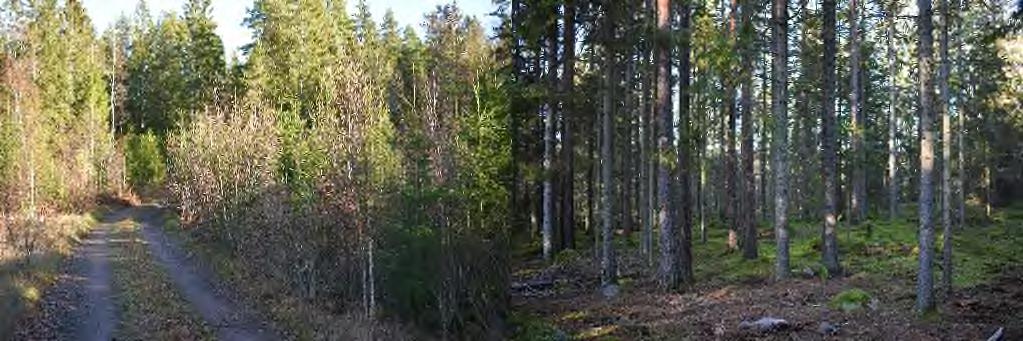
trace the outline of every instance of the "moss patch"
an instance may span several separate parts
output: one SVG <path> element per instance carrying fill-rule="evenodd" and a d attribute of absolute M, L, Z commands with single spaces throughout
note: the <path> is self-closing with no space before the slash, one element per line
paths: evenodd
<path fill-rule="evenodd" d="M 828 305 L 833 309 L 837 309 L 847 312 L 858 310 L 866 307 L 872 297 L 871 295 L 862 289 L 855 288 L 843 291 L 833 297 Z"/>

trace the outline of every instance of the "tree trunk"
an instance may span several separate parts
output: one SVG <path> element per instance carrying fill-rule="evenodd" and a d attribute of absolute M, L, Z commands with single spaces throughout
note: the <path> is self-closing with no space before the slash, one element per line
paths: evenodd
<path fill-rule="evenodd" d="M 956 179 L 956 188 L 958 191 L 958 228 L 962 229 L 965 228 L 965 197 L 966 189 L 964 186 L 964 167 L 965 163 L 964 154 L 964 137 L 966 133 L 964 125 L 968 107 L 965 104 L 960 106 L 957 115 L 957 147 L 958 173 Z M 961 33 L 961 25 L 961 21 L 957 23 L 957 32 Z M 959 56 L 960 60 L 965 58 L 962 53 Z M 959 10 L 965 10 L 965 6 L 961 6 Z M 966 85 L 964 92 L 968 89 L 969 85 Z"/>
<path fill-rule="evenodd" d="M 919 46 L 917 51 L 918 63 L 918 85 L 919 97 L 920 165 L 919 216 L 919 263 L 916 308 L 919 312 L 926 312 L 934 309 L 932 257 L 934 240 L 933 203 L 933 195 L 934 149 L 935 135 L 933 129 L 933 111 L 932 102 L 934 95 L 932 75 L 933 71 L 932 60 L 933 54 L 932 9 L 930 0 L 917 0 L 917 6 L 919 10 L 918 23 Z"/>
<path fill-rule="evenodd" d="M 839 260 L 836 231 L 838 208 L 837 160 L 836 149 L 836 119 L 835 115 L 836 59 L 836 0 L 823 0 L 823 20 L 822 37 L 824 53 L 822 85 L 823 95 L 822 126 L 821 130 L 822 164 L 824 175 L 825 203 L 823 233 L 823 262 L 830 276 L 838 276 L 841 271 Z"/>
<path fill-rule="evenodd" d="M 776 255 L 775 273 L 777 279 L 787 279 L 790 270 L 788 224 L 788 168 L 787 164 L 788 154 L 788 115 L 787 111 L 788 49 L 788 17 L 787 0 L 772 0 L 772 28 L 773 38 L 772 51 L 773 57 L 772 108 L 774 119 L 773 154 L 774 192 L 774 226 L 776 241 Z"/>
<path fill-rule="evenodd" d="M 740 103 L 741 109 L 741 170 L 742 178 L 739 219 L 742 233 L 742 251 L 744 259 L 756 259 L 758 255 L 757 241 L 755 197 L 756 193 L 754 173 L 753 112 L 753 59 L 755 55 L 753 48 L 753 37 L 754 31 L 752 20 L 754 14 L 753 1 L 745 0 L 742 5 L 742 29 L 739 40 L 740 44 L 738 48 L 741 58 L 742 78 Z"/>
<path fill-rule="evenodd" d="M 851 219 L 853 223 L 858 223 L 865 219 L 866 213 L 866 186 L 863 165 L 865 161 L 863 153 L 863 122 L 861 106 L 862 102 L 860 50 L 859 0 L 850 0 L 849 4 L 850 26 L 850 88 L 849 109 L 850 107 L 851 127 L 850 139 L 852 158 L 851 162 L 852 178 Z"/>
<path fill-rule="evenodd" d="M 682 0 L 679 6 L 679 25 L 682 32 L 679 60 L 679 114 L 680 118 L 678 166 L 679 172 L 680 200 L 679 204 L 681 225 L 681 237 L 679 249 L 679 272 L 681 276 L 680 280 L 685 283 L 692 282 L 692 226 L 693 222 L 692 201 L 692 177 L 691 170 L 693 143 L 691 124 L 692 119 L 690 107 L 691 49 L 691 13 L 689 0 Z"/>
<path fill-rule="evenodd" d="M 607 16 L 605 24 L 605 44 L 604 68 L 606 73 L 604 79 L 604 90 L 601 135 L 601 200 L 600 209 L 602 226 L 601 231 L 602 240 L 601 247 L 601 281 L 602 287 L 616 285 L 617 281 L 616 259 L 613 248 L 613 220 L 611 205 L 613 199 L 612 192 L 613 185 L 612 172 L 613 163 L 611 158 L 613 123 L 612 117 L 614 108 L 613 101 L 613 89 L 616 84 L 613 80 L 615 73 L 615 58 L 613 49 L 611 45 L 615 35 L 613 27 L 614 19 L 613 13 L 615 4 L 611 4 L 611 8 L 607 8 Z"/>
<path fill-rule="evenodd" d="M 950 16 L 948 0 L 940 0 L 941 14 L 941 33 L 939 45 L 940 65 L 938 80 L 941 96 L 941 103 L 939 107 L 942 117 L 942 206 L 943 240 L 942 267 L 943 272 L 942 281 L 942 288 L 946 294 L 951 292 L 953 270 L 952 257 L 952 223 L 951 210 L 952 190 L 951 173 L 952 169 L 951 154 L 952 145 L 951 122 L 951 97 L 949 83 L 950 66 L 949 61 L 949 36 Z"/>
<path fill-rule="evenodd" d="M 677 238 L 678 238 L 672 187 L 675 176 L 672 164 L 676 159 L 674 153 L 673 119 L 671 103 L 670 65 L 671 67 L 669 42 L 670 26 L 670 0 L 657 0 L 657 32 L 654 39 L 657 76 L 655 110 L 658 116 L 658 168 L 658 215 L 661 229 L 660 238 L 660 269 L 659 276 L 661 287 L 670 292 L 678 288 L 680 277 L 680 270 L 678 262 Z"/>
<path fill-rule="evenodd" d="M 562 135 L 562 153 L 561 158 L 563 175 L 562 180 L 562 200 L 561 204 L 562 244 L 562 249 L 575 249 L 575 203 L 574 199 L 575 189 L 574 183 L 575 171 L 574 166 L 575 148 L 573 135 L 575 123 L 574 88 L 575 64 L 575 7 L 574 0 L 566 0 L 564 6 L 563 60 L 564 65 L 561 86 L 561 92 L 563 100 L 562 117 L 563 126 Z"/>
<path fill-rule="evenodd" d="M 728 236 L 727 245 L 729 250 L 738 250 L 738 242 L 737 224 L 738 220 L 737 189 L 737 158 L 735 129 L 736 125 L 736 109 L 735 96 L 736 88 L 735 83 L 736 77 L 729 72 L 724 75 L 725 91 L 725 102 L 727 114 L 727 122 L 725 135 L 726 139 L 725 172 L 725 197 L 723 201 L 725 205 L 726 224 L 728 228 Z M 738 0 L 731 0 L 728 21 L 729 39 L 735 44 L 737 34 L 736 19 L 738 8 Z"/>
<path fill-rule="evenodd" d="M 640 218 L 642 227 L 641 246 L 642 251 L 647 261 L 647 266 L 652 266 L 652 223 L 651 206 L 652 188 L 650 179 L 652 175 L 649 165 L 651 158 L 652 145 L 650 141 L 652 123 L 651 119 L 649 98 L 652 73 L 649 66 L 650 44 L 644 42 L 641 53 L 642 85 L 641 102 L 640 107 L 641 132 L 639 141 L 641 165 L 640 174 Z M 649 22 L 652 4 L 652 0 L 646 0 L 644 3 L 642 19 L 645 27 Z M 644 29 L 643 33 L 649 35 L 649 31 Z"/>
<path fill-rule="evenodd" d="M 544 119 L 544 131 L 543 166 L 544 170 L 542 196 L 543 203 L 542 214 L 542 248 L 544 260 L 550 260 L 554 252 L 554 225 L 555 203 L 553 179 L 556 173 L 554 166 L 555 140 L 554 132 L 555 128 L 555 98 L 553 94 L 548 96 L 548 102 L 543 104 L 542 112 Z M 551 80 L 551 84 L 556 84 L 557 75 L 556 66 L 557 45 L 555 33 L 551 32 L 546 49 L 547 77 Z"/>
<path fill-rule="evenodd" d="M 888 11 L 887 16 L 888 25 L 887 32 L 887 44 L 888 51 L 890 84 L 889 89 L 889 105 L 888 122 L 889 126 L 888 147 L 888 172 L 889 220 L 894 220 L 898 214 L 899 189 L 898 164 L 898 150 L 897 135 L 899 127 L 899 119 L 896 111 L 898 99 L 898 90 L 896 85 L 897 67 L 897 58 L 894 39 L 895 35 L 895 25 L 896 7 L 894 2 Z"/>

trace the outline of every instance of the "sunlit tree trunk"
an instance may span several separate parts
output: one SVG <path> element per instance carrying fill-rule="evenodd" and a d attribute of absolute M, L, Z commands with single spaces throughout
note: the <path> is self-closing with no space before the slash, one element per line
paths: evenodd
<path fill-rule="evenodd" d="M 670 291 L 677 289 L 680 278 L 677 247 L 678 237 L 672 188 L 675 176 L 673 164 L 676 160 L 674 153 L 673 117 L 671 103 L 670 65 L 671 67 L 669 38 L 670 30 L 670 0 L 657 0 L 657 30 L 654 41 L 655 62 L 657 70 L 657 77 L 655 111 L 657 115 L 658 151 L 657 159 L 658 193 L 658 217 L 660 228 L 660 265 L 659 278 L 662 288 Z"/>

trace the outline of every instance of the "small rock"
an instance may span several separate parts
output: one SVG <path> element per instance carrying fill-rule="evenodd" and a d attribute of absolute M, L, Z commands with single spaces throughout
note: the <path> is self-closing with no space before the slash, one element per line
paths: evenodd
<path fill-rule="evenodd" d="M 714 335 L 720 337 L 720 336 L 724 336 L 726 331 L 723 323 L 719 322 L 714 327 L 713 331 Z"/>
<path fill-rule="evenodd" d="M 815 272 L 812 268 L 808 267 L 804 267 L 802 270 L 803 275 L 804 275 L 807 277 L 816 277 L 816 273 Z"/>
<path fill-rule="evenodd" d="M 611 299 L 616 297 L 620 294 L 620 289 L 618 285 L 610 284 L 611 285 L 606 285 L 601 288 L 601 293 L 605 299 Z"/>
<path fill-rule="evenodd" d="M 819 324 L 817 331 L 821 334 L 827 336 L 832 336 L 837 334 L 839 330 L 839 327 L 830 323 L 826 321 L 824 321 Z"/>
<path fill-rule="evenodd" d="M 771 317 L 763 317 L 755 321 L 744 321 L 739 324 L 739 329 L 751 329 L 761 333 L 778 331 L 786 328 L 790 326 L 789 322 L 785 320 Z"/>
<path fill-rule="evenodd" d="M 873 311 L 877 311 L 879 308 L 880 301 L 876 298 L 872 298 L 868 304 L 868 308 Z"/>

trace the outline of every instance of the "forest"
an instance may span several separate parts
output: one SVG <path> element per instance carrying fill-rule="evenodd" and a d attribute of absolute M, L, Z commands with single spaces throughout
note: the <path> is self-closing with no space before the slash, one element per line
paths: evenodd
<path fill-rule="evenodd" d="M 97 29 L 82 0 L 0 0 L 0 340 L 556 340 L 1023 339 L 1023 2 L 1015 0 L 632 0 L 492 0 L 493 12 L 483 17 L 464 12 L 465 0 L 432 7 L 415 25 L 402 24 L 390 9 L 379 18 L 364 0 L 253 0 L 242 23 L 217 23 L 215 0 L 182 0 L 180 11 L 151 11 L 144 0 L 107 27 Z M 252 37 L 239 54 L 227 54 L 218 26 L 242 24 Z"/>

